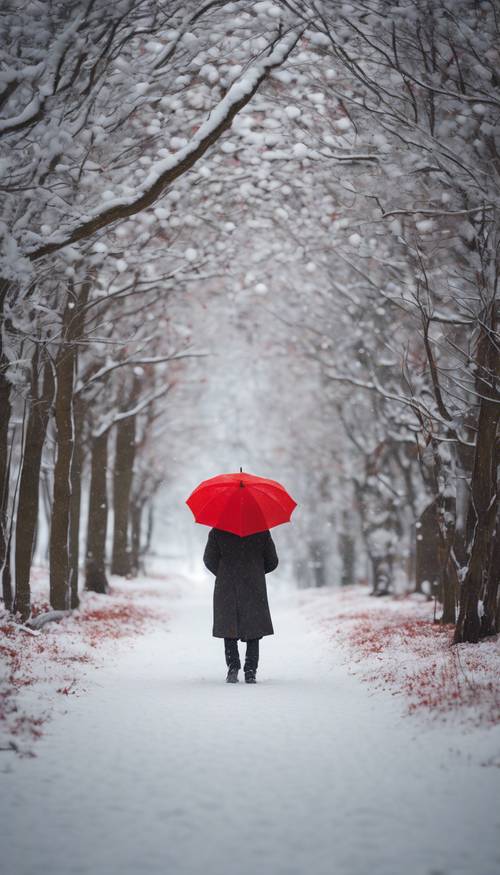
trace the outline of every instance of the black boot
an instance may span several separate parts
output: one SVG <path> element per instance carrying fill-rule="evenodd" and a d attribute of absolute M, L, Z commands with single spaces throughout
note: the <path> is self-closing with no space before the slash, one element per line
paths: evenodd
<path fill-rule="evenodd" d="M 225 653 L 225 657 L 228 670 L 226 681 L 228 683 L 238 683 L 238 672 L 241 666 L 238 649 L 238 643 L 237 639 L 231 638 L 224 638 Z"/>
<path fill-rule="evenodd" d="M 246 656 L 244 665 L 245 683 L 256 683 L 256 674 L 259 658 L 259 639 L 247 639 Z"/>

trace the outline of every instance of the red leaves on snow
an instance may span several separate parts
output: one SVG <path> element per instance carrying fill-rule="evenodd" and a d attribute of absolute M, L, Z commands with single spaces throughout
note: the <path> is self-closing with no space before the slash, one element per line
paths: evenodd
<path fill-rule="evenodd" d="M 166 619 L 162 612 L 135 601 L 136 594 L 131 586 L 127 591 L 112 589 L 108 595 L 83 594 L 81 609 L 55 623 L 48 623 L 37 635 L 30 635 L 17 624 L 10 622 L 7 614 L 0 628 L 0 658 L 7 668 L 0 680 L 0 728 L 7 741 L 0 743 L 0 750 L 15 750 L 27 756 L 33 753 L 24 744 L 41 736 L 43 723 L 48 719 L 52 696 L 56 694 L 67 696 L 77 694 L 81 675 L 77 667 L 99 662 L 102 658 L 103 646 L 108 642 L 143 633 L 148 625 L 159 618 Z M 33 687 L 36 698 L 28 708 L 18 696 L 25 687 Z M 49 610 L 49 605 L 40 599 L 32 610 L 32 617 Z M 33 713 L 41 704 L 43 713 Z"/>
<path fill-rule="evenodd" d="M 361 591 L 340 593 L 338 597 L 343 609 L 328 618 L 328 626 L 348 649 L 350 661 L 359 665 L 363 678 L 375 686 L 406 697 L 408 713 L 425 711 L 442 718 L 453 715 L 463 721 L 477 725 L 491 725 L 500 721 L 500 690 L 497 683 L 500 666 L 499 638 L 489 638 L 477 644 L 453 645 L 453 626 L 433 622 L 433 603 L 409 598 L 384 599 L 383 607 Z"/>

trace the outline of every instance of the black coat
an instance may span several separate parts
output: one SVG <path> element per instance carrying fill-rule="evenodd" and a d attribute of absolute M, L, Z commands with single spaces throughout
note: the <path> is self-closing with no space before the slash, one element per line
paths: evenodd
<path fill-rule="evenodd" d="M 243 537 L 228 532 L 213 528 L 209 534 L 203 560 L 207 568 L 216 576 L 213 603 L 213 636 L 223 638 L 236 638 L 243 641 L 274 634 L 268 602 L 265 574 L 274 570 L 279 565 L 275 546 L 269 531 L 266 531 Z"/>

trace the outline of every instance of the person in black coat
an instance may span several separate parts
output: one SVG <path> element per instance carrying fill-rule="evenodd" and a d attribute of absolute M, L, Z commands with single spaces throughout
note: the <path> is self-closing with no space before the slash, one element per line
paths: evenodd
<path fill-rule="evenodd" d="M 247 642 L 244 670 L 246 683 L 255 683 L 258 663 L 260 638 L 274 633 L 268 602 L 265 575 L 277 567 L 278 559 L 274 543 L 269 530 L 242 537 L 213 527 L 210 531 L 203 559 L 205 565 L 216 576 L 213 601 L 213 636 L 224 638 L 226 663 L 228 667 L 227 682 L 238 682 L 238 671 L 241 666 L 238 649 L 238 639 Z"/>

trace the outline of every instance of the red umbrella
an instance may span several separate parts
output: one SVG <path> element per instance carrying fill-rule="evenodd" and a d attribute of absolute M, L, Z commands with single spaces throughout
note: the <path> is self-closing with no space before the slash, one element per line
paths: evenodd
<path fill-rule="evenodd" d="M 222 474 L 201 482 L 188 498 L 186 502 L 193 513 L 197 523 L 217 528 L 243 536 L 266 530 L 289 521 L 296 503 L 281 484 L 276 481 L 246 473 L 237 473 Z"/>

